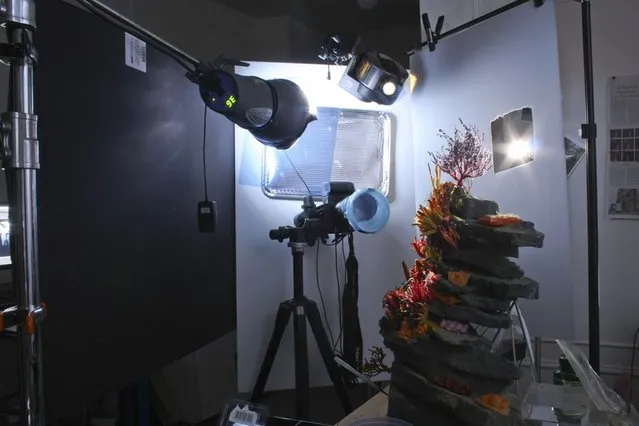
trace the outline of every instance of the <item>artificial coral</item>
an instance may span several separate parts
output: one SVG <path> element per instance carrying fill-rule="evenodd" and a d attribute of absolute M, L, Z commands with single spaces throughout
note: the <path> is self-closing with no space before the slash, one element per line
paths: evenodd
<path fill-rule="evenodd" d="M 484 147 L 484 138 L 476 126 L 468 126 L 459 118 L 462 129 L 455 127 L 452 137 L 440 129 L 438 135 L 446 141 L 446 144 L 439 153 L 429 153 L 433 161 L 442 171 L 446 173 L 454 179 L 457 186 L 464 187 L 464 181 L 485 175 L 491 169 L 492 163 L 492 155 Z"/>
<path fill-rule="evenodd" d="M 484 175 L 490 168 L 492 156 L 483 146 L 483 139 L 476 127 L 467 125 L 460 119 L 463 129 L 456 129 L 452 137 L 442 131 L 438 134 L 447 141 L 442 151 L 436 154 L 429 153 L 435 165 L 434 174 L 429 167 L 432 191 L 428 201 L 419 207 L 416 213 L 414 224 L 419 230 L 420 237 L 413 240 L 412 246 L 418 257 L 411 268 L 405 272 L 407 279 L 402 285 L 386 294 L 383 300 L 386 322 L 394 328 L 398 337 L 409 342 L 424 337 L 430 326 L 436 326 L 459 333 L 468 332 L 468 324 L 436 323 L 429 321 L 429 305 L 437 300 L 447 305 L 456 305 L 459 301 L 457 296 L 441 291 L 437 285 L 438 281 L 444 278 L 438 272 L 438 265 L 444 252 L 457 249 L 459 235 L 455 228 L 457 219 L 452 212 L 459 196 L 468 192 L 469 180 Z M 456 286 L 466 286 L 470 278 L 468 272 L 461 270 L 448 272 L 445 278 Z M 519 218 L 503 215 L 497 217 L 487 217 L 482 220 L 492 226 L 501 226 L 513 222 Z M 442 181 L 442 172 L 446 173 L 454 180 L 450 182 Z"/>
<path fill-rule="evenodd" d="M 470 395 L 473 391 L 472 387 L 466 384 L 458 382 L 456 380 L 446 377 L 434 381 L 435 384 L 452 392 L 456 393 L 460 395 Z"/>
<path fill-rule="evenodd" d="M 447 341 L 465 342 L 469 335 L 477 336 L 477 332 L 469 321 L 454 320 L 447 317 L 462 318 L 446 312 L 459 312 L 468 307 L 469 299 L 464 294 L 470 294 L 477 288 L 461 289 L 467 286 L 476 286 L 477 274 L 465 269 L 462 262 L 455 262 L 455 253 L 468 247 L 468 235 L 471 218 L 479 218 L 472 225 L 475 229 L 485 227 L 496 228 L 521 224 L 522 220 L 514 215 L 495 214 L 479 217 L 484 212 L 497 213 L 497 208 L 474 209 L 473 217 L 467 212 L 477 205 L 470 194 L 471 179 L 484 175 L 491 167 L 491 154 L 483 147 L 483 139 L 476 127 L 468 126 L 460 119 L 463 129 L 456 129 L 452 137 L 440 132 L 446 143 L 438 154 L 429 153 L 434 163 L 434 172 L 429 168 L 432 190 L 430 198 L 417 209 L 414 223 L 420 234 L 410 243 L 418 257 L 410 267 L 403 262 L 405 281 L 398 287 L 386 293 L 383 300 L 385 314 L 381 321 L 382 333 L 387 341 L 398 346 L 410 345 L 414 350 L 404 348 L 395 352 L 398 371 L 412 370 L 412 363 L 421 360 L 426 363 L 441 359 L 432 355 L 441 349 L 451 347 Z M 492 388 L 492 383 L 485 387 L 478 386 L 479 381 L 467 380 L 459 372 L 446 377 L 446 368 L 441 369 L 433 367 L 430 373 L 414 373 L 439 387 L 474 401 L 486 410 L 505 415 L 510 414 L 510 401 L 505 397 L 495 393 L 483 393 Z M 374 352 L 367 364 L 372 372 L 389 371 L 387 367 L 377 366 L 384 357 Z M 404 382 L 401 373 L 395 380 L 400 393 L 403 385 L 408 389 L 414 386 Z M 409 361 L 403 362 L 399 354 L 411 353 Z M 442 178 L 442 173 L 446 173 L 453 180 L 445 182 Z M 483 357 L 477 370 L 483 369 L 486 361 Z M 444 341 L 444 346 L 433 345 L 434 340 Z M 418 386 L 415 395 L 421 390 L 428 390 Z M 450 394 L 446 400 L 456 401 Z M 437 404 L 449 406 L 449 402 Z M 404 342 L 393 342 L 397 338 Z M 462 304 L 458 308 L 451 305 Z M 442 395 L 438 389 L 436 395 Z"/>

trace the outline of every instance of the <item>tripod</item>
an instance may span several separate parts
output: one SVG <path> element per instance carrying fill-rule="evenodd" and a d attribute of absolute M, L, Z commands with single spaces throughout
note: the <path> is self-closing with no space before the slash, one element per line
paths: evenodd
<path fill-rule="evenodd" d="M 303 257 L 305 248 L 315 242 L 302 228 L 285 227 L 270 232 L 270 238 L 281 242 L 285 239 L 289 239 L 288 245 L 291 249 L 293 258 L 294 298 L 280 303 L 275 322 L 275 326 L 253 392 L 251 401 L 258 402 L 263 395 L 266 384 L 282 338 L 291 316 L 293 314 L 294 338 L 295 373 L 295 393 L 296 417 L 300 420 L 308 420 L 309 414 L 309 371 L 306 320 L 310 324 L 311 329 L 328 373 L 345 412 L 349 413 L 351 409 L 349 398 L 338 364 L 334 361 L 334 353 L 322 323 L 319 311 L 315 302 L 304 297 L 303 270 Z"/>

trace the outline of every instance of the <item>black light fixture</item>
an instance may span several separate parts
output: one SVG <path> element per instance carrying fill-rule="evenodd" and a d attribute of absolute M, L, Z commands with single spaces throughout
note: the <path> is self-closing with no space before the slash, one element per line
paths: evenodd
<path fill-rule="evenodd" d="M 210 109 L 227 117 L 230 121 L 247 130 L 262 144 L 283 150 L 290 148 L 301 136 L 310 122 L 316 120 L 316 116 L 310 111 L 308 100 L 299 86 L 291 81 L 282 79 L 264 80 L 258 77 L 233 74 L 216 65 L 205 65 L 199 64 L 195 71 L 187 73 L 187 77 L 198 85 L 202 99 Z M 237 61 L 236 65 L 249 65 Z"/>
<path fill-rule="evenodd" d="M 398 98 L 409 73 L 403 66 L 393 59 L 383 54 L 373 51 L 367 51 L 354 56 L 349 63 L 345 72 L 338 85 L 363 102 L 373 102 L 384 105 L 392 105 Z"/>

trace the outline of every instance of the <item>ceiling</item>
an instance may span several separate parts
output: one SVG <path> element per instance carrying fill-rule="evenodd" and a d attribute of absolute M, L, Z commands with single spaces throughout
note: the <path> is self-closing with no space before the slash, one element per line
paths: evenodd
<path fill-rule="evenodd" d="M 248 15 L 261 18 L 269 18 L 288 15 L 314 29 L 330 32 L 345 31 L 359 32 L 363 31 L 382 30 L 397 27 L 412 27 L 419 28 L 419 0 L 214 0 L 219 3 L 242 12 Z"/>

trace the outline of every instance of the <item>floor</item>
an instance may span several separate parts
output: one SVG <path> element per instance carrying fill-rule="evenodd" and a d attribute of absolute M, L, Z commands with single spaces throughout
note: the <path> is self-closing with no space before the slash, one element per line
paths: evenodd
<path fill-rule="evenodd" d="M 310 407 L 309 405 L 310 416 L 309 420 L 316 423 L 332 425 L 336 423 L 348 414 L 344 412 L 342 408 L 333 387 L 321 387 L 310 389 Z M 295 394 L 293 390 L 267 392 L 260 403 L 268 406 L 272 416 L 288 418 L 295 418 Z M 348 391 L 353 411 L 373 396 L 377 392 L 366 385 L 360 385 Z M 201 423 L 197 426 L 217 426 L 218 418 L 212 418 Z M 239 399 L 246 400 L 250 399 L 250 395 L 239 395 Z"/>

